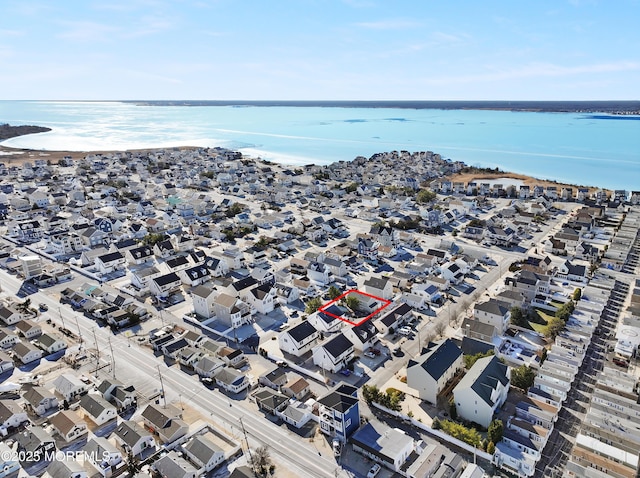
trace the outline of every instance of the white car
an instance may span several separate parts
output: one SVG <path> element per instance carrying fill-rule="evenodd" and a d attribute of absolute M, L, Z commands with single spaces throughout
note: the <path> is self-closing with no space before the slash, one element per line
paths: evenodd
<path fill-rule="evenodd" d="M 369 351 L 367 351 L 363 353 L 364 356 L 371 359 L 375 359 L 376 357 L 376 356 L 373 352 Z"/>
<path fill-rule="evenodd" d="M 374 464 L 368 472 L 367 477 L 368 478 L 374 478 L 377 476 L 381 469 L 381 467 L 378 463 Z"/>
<path fill-rule="evenodd" d="M 398 329 L 398 333 L 401 335 L 407 336 L 411 335 L 412 332 L 411 328 L 407 327 L 401 327 Z"/>

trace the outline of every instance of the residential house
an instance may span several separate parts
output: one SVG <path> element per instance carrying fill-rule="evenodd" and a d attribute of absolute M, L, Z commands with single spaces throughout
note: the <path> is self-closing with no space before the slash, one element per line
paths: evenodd
<path fill-rule="evenodd" d="M 495 356 L 478 359 L 453 390 L 457 413 L 460 418 L 476 423 L 487 428 L 492 420 L 496 409 L 502 405 L 506 399 L 510 383 L 510 369 Z"/>
<path fill-rule="evenodd" d="M 370 421 L 361 427 L 350 439 L 354 451 L 360 453 L 385 467 L 397 472 L 401 472 L 403 466 L 411 454 L 414 453 L 416 445 L 414 439 L 398 428 L 392 428 L 382 422 L 374 421 Z"/>
<path fill-rule="evenodd" d="M 289 401 L 289 397 L 269 388 L 261 388 L 251 394 L 251 399 L 258 405 L 258 409 L 274 415 L 278 412 L 285 409 Z"/>
<path fill-rule="evenodd" d="M 196 478 L 197 472 L 195 467 L 176 452 L 177 451 L 172 450 L 154 462 L 152 466 L 158 476 L 174 478 Z"/>
<path fill-rule="evenodd" d="M 364 281 L 364 291 L 369 294 L 383 299 L 390 300 L 393 298 L 393 291 L 391 282 L 385 277 L 371 277 Z"/>
<path fill-rule="evenodd" d="M 21 465 L 19 461 L 18 462 L 18 457 L 14 454 L 12 449 L 7 446 L 4 442 L 0 442 L 0 478 L 8 478 L 14 476 L 18 476 L 18 474 L 21 469 Z"/>
<path fill-rule="evenodd" d="M 45 472 L 42 476 L 42 478 L 89 478 L 88 472 L 84 469 L 83 464 L 70 457 L 66 457 L 63 459 L 51 461 L 47 467 Z"/>
<path fill-rule="evenodd" d="M 140 265 L 144 263 L 148 260 L 152 260 L 154 255 L 153 250 L 149 245 L 143 245 L 129 250 L 125 253 L 126 259 L 129 265 Z"/>
<path fill-rule="evenodd" d="M 209 286 L 200 285 L 191 290 L 191 295 L 195 313 L 202 318 L 212 318 L 215 314 L 215 300 L 219 293 L 216 289 Z"/>
<path fill-rule="evenodd" d="M 383 335 L 391 334 L 397 331 L 398 328 L 413 316 L 413 309 L 406 303 L 402 303 L 390 311 L 380 318 L 374 321 L 376 327 L 380 332 Z"/>
<path fill-rule="evenodd" d="M 492 298 L 488 302 L 478 303 L 474 306 L 474 318 L 479 321 L 488 325 L 495 327 L 499 335 L 502 335 L 508 327 L 511 315 L 509 304 L 497 300 Z"/>
<path fill-rule="evenodd" d="M 209 472 L 213 470 L 225 460 L 225 454 L 223 449 L 222 449 L 205 436 L 199 435 L 182 445 L 182 449 L 187 458 L 198 467 L 197 472 L 199 476 L 202 473 Z"/>
<path fill-rule="evenodd" d="M 0 328 L 0 348 L 5 350 L 11 348 L 19 342 L 19 337 L 8 328 Z"/>
<path fill-rule="evenodd" d="M 371 320 L 366 320 L 358 325 L 344 328 L 342 332 L 349 341 L 353 343 L 355 350 L 361 353 L 372 347 L 379 341 L 378 336 L 378 330 L 375 325 Z"/>
<path fill-rule="evenodd" d="M 14 325 L 18 323 L 18 322 L 22 320 L 23 316 L 14 306 L 0 306 L 0 320 L 6 325 Z"/>
<path fill-rule="evenodd" d="M 307 321 L 311 323 L 320 333 L 330 333 L 337 332 L 346 325 L 346 322 L 339 318 L 342 317 L 348 312 L 344 309 L 336 304 L 332 304 L 321 311 L 317 311 L 308 316 Z"/>
<path fill-rule="evenodd" d="M 47 355 L 49 355 L 66 349 L 67 345 L 66 341 L 62 337 L 62 336 L 54 332 L 49 333 L 44 333 L 35 339 L 33 343 L 43 351 Z"/>
<path fill-rule="evenodd" d="M 354 345 L 344 334 L 340 333 L 328 339 L 323 343 L 313 348 L 313 363 L 325 370 L 334 373 L 336 373 L 347 365 L 353 356 L 354 350 Z"/>
<path fill-rule="evenodd" d="M 289 329 L 284 331 L 278 335 L 278 342 L 280 350 L 286 353 L 299 357 L 309 351 L 317 344 L 319 337 L 319 333 L 315 327 L 307 320 Z"/>
<path fill-rule="evenodd" d="M 64 441 L 68 443 L 82 437 L 88 433 L 88 427 L 86 422 L 75 412 L 71 410 L 62 410 L 48 420 L 52 426 L 53 429 Z"/>
<path fill-rule="evenodd" d="M 359 255 L 363 257 L 368 260 L 374 261 L 377 260 L 378 254 L 378 250 L 379 244 L 371 239 L 365 238 L 358 238 L 357 250 Z"/>
<path fill-rule="evenodd" d="M 178 275 L 184 284 L 193 287 L 198 286 L 206 282 L 210 279 L 210 270 L 204 264 L 200 264 L 190 268 L 181 270 L 178 273 Z"/>
<path fill-rule="evenodd" d="M 258 380 L 260 384 L 273 389 L 278 390 L 285 384 L 286 384 L 288 380 L 286 370 L 280 367 L 276 367 L 276 368 L 266 373 L 261 375 Z"/>
<path fill-rule="evenodd" d="M 44 387 L 35 386 L 27 388 L 26 392 L 22 396 L 26 403 L 28 409 L 37 415 L 42 416 L 48 413 L 49 411 L 58 409 L 58 400 L 54 394 Z"/>
<path fill-rule="evenodd" d="M 437 398 L 447 385 L 464 367 L 464 363 L 462 350 L 450 339 L 429 343 L 416 360 L 410 359 L 407 365 L 407 370 L 406 374 L 408 387 L 417 391 L 419 398 L 434 405 L 437 404 Z"/>
<path fill-rule="evenodd" d="M 584 284 L 588 283 L 588 269 L 585 265 L 573 264 L 568 260 L 561 264 L 558 268 L 556 274 L 558 278 L 570 281 L 577 282 Z"/>
<path fill-rule="evenodd" d="M 56 392 L 62 396 L 67 402 L 69 402 L 87 393 L 88 391 L 86 385 L 74 375 L 69 373 L 65 373 L 57 377 L 53 382 Z"/>
<path fill-rule="evenodd" d="M 109 274 L 118 271 L 126 269 L 126 260 L 122 253 L 117 251 L 101 255 L 95 258 L 95 264 L 100 274 Z"/>
<path fill-rule="evenodd" d="M 14 358 L 18 360 L 23 364 L 28 364 L 40 360 L 42 357 L 42 351 L 35 346 L 29 342 L 21 341 L 13 346 L 13 354 Z"/>
<path fill-rule="evenodd" d="M 152 279 L 149 284 L 149 289 L 152 294 L 160 298 L 166 298 L 178 289 L 180 288 L 182 282 L 179 276 L 176 273 L 172 272 Z"/>
<path fill-rule="evenodd" d="M 33 339 L 37 337 L 42 333 L 42 329 L 40 325 L 31 320 L 26 319 L 16 323 L 16 329 L 20 335 L 29 340 Z"/>
<path fill-rule="evenodd" d="M 182 413 L 178 408 L 171 405 L 162 406 L 151 403 L 142 411 L 142 416 L 145 426 L 159 437 L 160 441 L 164 444 L 172 443 L 186 435 L 189 428 L 188 424 L 182 419 Z"/>
<path fill-rule="evenodd" d="M 9 399 L 0 399 L 0 428 L 5 430 L 12 428 L 19 428 L 22 424 L 30 422 L 26 412 L 15 400 Z"/>
<path fill-rule="evenodd" d="M 56 451 L 56 445 L 55 441 L 47 431 L 42 426 L 33 426 L 15 435 L 18 453 L 22 453 L 25 457 L 23 463 L 30 465 L 44 460 L 51 461 Z"/>
<path fill-rule="evenodd" d="M 104 437 L 92 437 L 83 448 L 85 455 L 85 459 L 98 470 L 103 477 L 108 478 L 112 476 L 115 467 L 123 461 L 122 453 Z"/>
<path fill-rule="evenodd" d="M 250 384 L 249 381 L 243 372 L 226 367 L 218 370 L 214 376 L 217 385 L 227 391 L 227 392 L 237 394 L 248 388 Z"/>
<path fill-rule="evenodd" d="M 98 392 L 101 393 L 103 398 L 116 406 L 119 410 L 128 408 L 136 403 L 137 399 L 135 388 L 133 385 L 126 386 L 116 379 L 105 379 L 98 385 Z"/>
<path fill-rule="evenodd" d="M 116 428 L 113 434 L 116 442 L 127 454 L 130 453 L 135 457 L 137 457 L 147 450 L 151 450 L 155 449 L 156 445 L 154 438 L 145 428 L 132 421 L 122 421 Z"/>
<path fill-rule="evenodd" d="M 289 397 L 297 400 L 301 400 L 310 393 L 310 385 L 308 381 L 298 374 L 292 373 L 289 377 L 288 381 L 283 385 L 282 385 L 280 389 L 283 394 Z"/>
<path fill-rule="evenodd" d="M 218 358 L 206 354 L 194 364 L 194 371 L 202 378 L 210 378 L 214 376 L 218 369 L 225 367 L 225 362 Z"/>
<path fill-rule="evenodd" d="M 117 409 L 100 395 L 96 394 L 85 394 L 80 401 L 80 405 L 84 412 L 84 417 L 92 420 L 96 425 L 100 426 L 117 417 Z"/>
<path fill-rule="evenodd" d="M 357 430 L 360 424 L 359 401 L 357 397 L 357 388 L 342 384 L 336 387 L 331 391 L 322 397 L 318 399 L 318 407 L 320 426 L 320 430 L 325 434 L 335 438 L 344 443 L 351 434 Z"/>
<path fill-rule="evenodd" d="M 10 355 L 4 351 L 0 351 L 0 374 L 2 374 L 6 372 L 14 369 L 14 362 Z"/>
<path fill-rule="evenodd" d="M 245 300 L 251 308 L 255 309 L 258 313 L 267 314 L 274 310 L 274 299 L 276 295 L 276 290 L 271 283 L 265 283 L 251 289 Z"/>
<path fill-rule="evenodd" d="M 237 328 L 246 323 L 251 323 L 253 312 L 249 306 L 239 298 L 221 292 L 214 300 L 213 304 L 215 312 L 216 318 L 228 326 L 233 328 Z"/>

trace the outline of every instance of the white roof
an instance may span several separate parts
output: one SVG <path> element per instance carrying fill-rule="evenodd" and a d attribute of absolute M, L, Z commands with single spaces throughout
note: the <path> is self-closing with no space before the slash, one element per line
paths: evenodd
<path fill-rule="evenodd" d="M 599 452 L 598 454 L 610 457 L 617 461 L 628 465 L 634 468 L 637 468 L 639 459 L 638 456 L 607 444 L 595 438 L 584 435 L 579 433 L 576 439 L 576 444 L 582 445 L 591 450 Z"/>

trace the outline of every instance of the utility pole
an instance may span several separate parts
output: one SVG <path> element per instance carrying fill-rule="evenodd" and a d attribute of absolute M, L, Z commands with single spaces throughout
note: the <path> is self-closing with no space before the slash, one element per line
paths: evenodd
<path fill-rule="evenodd" d="M 83 343 L 83 339 L 81 330 L 79 325 L 78 320 L 76 315 L 74 315 L 75 320 L 77 328 L 78 328 L 79 340 L 81 345 Z"/>
<path fill-rule="evenodd" d="M 60 317 L 62 324 L 63 329 L 66 329 L 66 325 L 65 324 L 64 319 L 61 313 L 61 309 L 59 305 L 58 307 L 59 317 Z"/>
<path fill-rule="evenodd" d="M 96 361 L 95 376 L 97 379 L 98 373 L 100 355 L 98 344 L 95 332 L 95 326 L 92 330 L 93 333 L 96 350 Z"/>
<path fill-rule="evenodd" d="M 246 432 L 242 419 L 240 416 L 239 420 L 245 439 L 246 444 L 248 452 L 250 457 L 251 467 L 254 474 L 256 476 L 255 463 L 253 459 Z"/>
<path fill-rule="evenodd" d="M 160 371 L 160 367 L 161 366 L 157 365 L 158 372 L 161 386 L 161 391 L 165 409 L 167 405 L 166 400 L 166 396 L 162 378 L 162 375 Z"/>
<path fill-rule="evenodd" d="M 113 377 L 115 380 L 116 376 L 115 356 L 114 354 L 111 342 L 110 337 L 108 339 L 108 343 L 110 348 L 112 359 L 112 371 Z"/>

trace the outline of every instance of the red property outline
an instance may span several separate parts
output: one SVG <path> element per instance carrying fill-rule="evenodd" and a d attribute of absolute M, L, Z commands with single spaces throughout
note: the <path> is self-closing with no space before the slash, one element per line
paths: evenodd
<path fill-rule="evenodd" d="M 319 308 L 317 312 L 321 312 L 329 316 L 336 318 L 354 326 L 358 326 L 369 320 L 378 313 L 387 307 L 392 303 L 391 301 L 377 296 L 360 291 L 356 289 L 352 289 L 345 292 L 336 298 L 330 301 Z M 345 297 L 351 293 L 355 293 L 372 298 L 383 303 L 383 305 L 357 323 L 350 320 L 327 311 L 325 309 Z"/>

